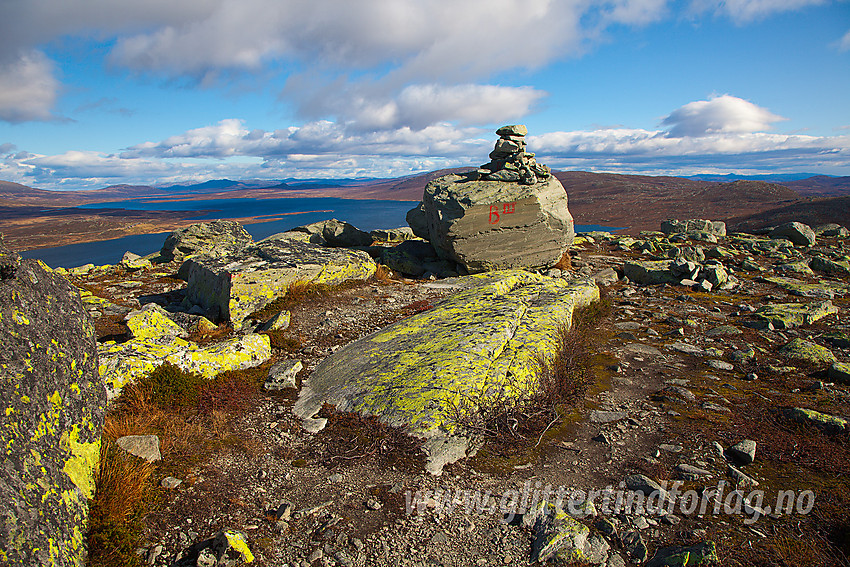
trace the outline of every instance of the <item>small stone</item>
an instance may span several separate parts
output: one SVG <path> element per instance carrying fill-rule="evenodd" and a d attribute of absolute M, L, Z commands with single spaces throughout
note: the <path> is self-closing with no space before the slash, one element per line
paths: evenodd
<path fill-rule="evenodd" d="M 343 481 L 343 475 L 339 473 L 334 473 L 328 477 L 328 481 L 333 484 L 337 484 Z"/>
<path fill-rule="evenodd" d="M 276 363 L 269 369 L 269 373 L 264 385 L 264 390 L 272 390 L 293 389 L 297 388 L 297 373 L 303 369 L 303 363 L 299 360 L 287 359 Z"/>
<path fill-rule="evenodd" d="M 608 423 L 626 419 L 628 416 L 627 412 L 612 411 L 596 410 L 590 411 L 589 420 L 593 423 Z"/>
<path fill-rule="evenodd" d="M 705 363 L 709 366 L 717 370 L 724 370 L 729 371 L 734 370 L 734 365 L 730 363 L 724 361 L 718 360 L 709 360 Z"/>
<path fill-rule="evenodd" d="M 153 462 L 162 460 L 158 435 L 131 435 L 118 438 L 115 443 L 122 449 L 128 453 L 141 458 L 149 462 Z"/>
<path fill-rule="evenodd" d="M 752 440 L 746 439 L 729 448 L 726 452 L 734 459 L 743 465 L 751 464 L 754 460 L 756 449 L 756 442 Z"/>
<path fill-rule="evenodd" d="M 163 478 L 160 484 L 163 488 L 169 489 L 173 489 L 177 488 L 181 483 L 182 485 L 183 480 L 173 477 L 169 476 L 164 478 Z"/>

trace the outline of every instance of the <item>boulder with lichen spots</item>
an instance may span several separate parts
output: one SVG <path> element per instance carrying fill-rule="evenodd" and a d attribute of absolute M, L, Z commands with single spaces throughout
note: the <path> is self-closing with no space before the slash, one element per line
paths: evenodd
<path fill-rule="evenodd" d="M 0 438 L 5 466 L 0 469 L 0 565 L 38 565 L 81 566 L 86 564 L 85 537 L 89 500 L 95 494 L 94 471 L 99 461 L 101 432 L 106 404 L 106 395 L 102 379 L 98 376 L 95 332 L 78 291 L 63 278 L 33 260 L 24 260 L 6 248 L 0 239 L 0 331 L 3 346 L 0 363 L 3 378 L 0 392 L 3 402 Z"/>

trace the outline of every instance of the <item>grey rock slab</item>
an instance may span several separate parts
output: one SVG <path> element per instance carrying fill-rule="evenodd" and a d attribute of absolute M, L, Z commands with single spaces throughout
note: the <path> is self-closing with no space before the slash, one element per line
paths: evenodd
<path fill-rule="evenodd" d="M 729 371 L 734 370 L 734 365 L 730 363 L 724 361 L 718 360 L 709 360 L 705 363 L 712 368 L 719 370 L 724 370 Z"/>
<path fill-rule="evenodd" d="M 637 473 L 625 476 L 625 486 L 630 490 L 641 493 L 648 497 L 658 492 L 660 495 L 659 501 L 665 501 L 668 497 L 668 493 L 660 484 L 647 476 L 642 474 Z"/>
<path fill-rule="evenodd" d="M 590 422 L 595 423 L 609 423 L 626 419 L 628 416 L 628 412 L 616 411 L 594 410 L 590 412 L 589 417 Z"/>
<path fill-rule="evenodd" d="M 257 332 L 261 332 L 283 330 L 289 327 L 291 319 L 291 315 L 289 311 L 283 311 L 279 312 L 270 319 L 257 327 Z"/>
<path fill-rule="evenodd" d="M 160 252 L 160 256 L 164 261 L 181 260 L 191 255 L 208 254 L 222 254 L 248 246 L 253 243 L 253 238 L 238 222 L 226 220 L 218 220 L 206 223 L 198 223 L 171 233 L 166 239 Z"/>
<path fill-rule="evenodd" d="M 675 471 L 682 480 L 696 480 L 703 476 L 712 476 L 712 472 L 705 469 L 684 463 L 676 466 Z"/>
<path fill-rule="evenodd" d="M 828 371 L 828 378 L 837 382 L 844 384 L 850 384 L 850 364 L 839 362 L 835 362 L 830 367 Z"/>
<path fill-rule="evenodd" d="M 312 237 L 309 241 L 319 244 L 336 247 L 370 246 L 373 240 L 370 234 L 360 230 L 349 223 L 335 219 L 330 219 L 294 228 L 290 232 L 298 232 L 318 236 L 314 240 Z"/>

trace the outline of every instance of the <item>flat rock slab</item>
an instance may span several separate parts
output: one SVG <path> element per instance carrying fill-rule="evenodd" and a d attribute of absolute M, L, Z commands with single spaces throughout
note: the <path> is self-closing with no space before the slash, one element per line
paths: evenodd
<path fill-rule="evenodd" d="M 232 322 L 236 328 L 251 314 L 285 294 L 290 283 L 300 281 L 334 285 L 350 280 L 365 280 L 375 273 L 376 264 L 366 252 L 341 248 L 329 248 L 281 237 L 268 239 L 257 244 L 220 256 L 207 255 L 194 257 L 184 262 L 179 271 L 187 278 L 187 300 L 208 310 L 218 310 L 218 319 Z"/>
<path fill-rule="evenodd" d="M 429 310 L 405 319 L 350 344 L 323 360 L 303 385 L 293 411 L 305 421 L 305 427 L 315 431 L 324 426 L 323 421 L 312 419 L 326 402 L 341 410 L 376 416 L 389 425 L 408 427 L 411 433 L 428 438 L 429 470 L 437 475 L 445 464 L 443 448 L 462 458 L 457 442 L 446 443 L 457 427 L 451 416 L 457 408 L 502 395 L 515 396 L 534 386 L 539 365 L 538 356 L 552 356 L 560 327 L 571 324 L 573 310 L 599 299 L 599 289 L 591 281 L 567 282 L 518 270 L 507 270 L 459 278 L 448 284 L 463 289 Z"/>
<path fill-rule="evenodd" d="M 764 277 L 759 277 L 757 281 L 775 284 L 787 292 L 793 295 L 823 299 L 832 299 L 836 296 L 840 297 L 850 293 L 850 285 L 844 283 L 822 279 L 817 283 L 808 283 L 798 279 L 779 276 L 768 276 Z"/>
<path fill-rule="evenodd" d="M 838 309 L 832 302 L 828 301 L 814 302 L 805 304 L 797 303 L 775 304 L 763 306 L 753 315 L 767 324 L 771 324 L 775 329 L 788 329 L 811 324 L 829 315 L 837 313 Z"/>
<path fill-rule="evenodd" d="M 221 372 L 248 368 L 260 365 L 271 357 L 270 339 L 267 335 L 255 334 L 243 335 L 212 344 L 202 346 L 174 335 L 173 322 L 156 310 L 137 312 L 149 322 L 160 321 L 161 325 L 145 328 L 139 336 L 123 343 L 108 342 L 98 345 L 99 373 L 106 384 L 107 395 L 110 400 L 118 396 L 125 385 L 136 381 L 165 362 L 169 362 L 187 371 L 197 373 L 207 378 L 212 378 Z M 150 313 L 157 314 L 150 318 Z"/>

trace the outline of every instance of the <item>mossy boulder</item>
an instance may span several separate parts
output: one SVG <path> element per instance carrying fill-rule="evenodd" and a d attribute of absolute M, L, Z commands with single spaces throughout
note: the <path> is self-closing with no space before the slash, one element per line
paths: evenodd
<path fill-rule="evenodd" d="M 373 239 L 370 234 L 358 229 L 353 225 L 349 223 L 335 219 L 330 219 L 294 228 L 289 232 L 298 232 L 310 235 L 308 241 L 312 243 L 333 247 L 343 247 L 368 246 L 372 244 Z"/>
<path fill-rule="evenodd" d="M 832 352 L 824 347 L 797 337 L 779 350 L 786 357 L 797 362 L 815 365 L 822 365 L 835 363 L 836 359 Z"/>
<path fill-rule="evenodd" d="M 809 267 L 814 270 L 833 276 L 844 277 L 850 276 L 850 264 L 846 261 L 834 261 L 828 258 L 821 256 L 814 256 L 809 263 Z"/>
<path fill-rule="evenodd" d="M 317 430 L 324 426 L 324 421 L 313 419 L 326 402 L 340 410 L 372 415 L 391 425 L 408 427 L 412 433 L 435 440 L 426 446 L 430 458 L 429 471 L 438 472 L 444 463 L 443 441 L 458 432 L 452 416 L 457 408 L 477 396 L 484 401 L 520 395 L 536 385 L 538 355 L 552 356 L 560 327 L 571 324 L 573 310 L 597 300 L 600 292 L 594 283 L 587 281 L 571 283 L 518 270 L 506 270 L 445 281 L 463 289 L 429 310 L 405 319 L 350 344 L 324 359 L 304 383 L 294 410 L 309 429 Z M 465 440 L 458 441 L 456 459 L 464 456 Z"/>
<path fill-rule="evenodd" d="M 96 337 L 91 321 L 76 290 L 63 278 L 33 260 L 24 260 L 7 249 L 0 239 L 0 334 L 3 346 L 0 358 L 3 423 L 0 432 L 4 465 L 0 470 L 0 565 L 38 565 L 81 566 L 86 564 L 85 532 L 88 515 L 88 501 L 94 494 L 94 471 L 99 461 L 100 439 L 106 402 L 106 391 L 97 371 Z"/>
<path fill-rule="evenodd" d="M 350 280 L 366 280 L 376 271 L 376 264 L 366 252 L 341 248 L 329 248 L 307 242 L 300 242 L 285 238 L 269 238 L 257 244 L 221 255 L 203 255 L 189 259 L 180 267 L 187 280 L 187 301 L 210 311 L 218 311 L 218 320 L 232 322 L 237 329 L 246 317 L 286 294 L 288 285 L 296 281 L 305 281 L 321 284 L 338 284 Z"/>
<path fill-rule="evenodd" d="M 588 561 L 588 539 L 590 535 L 590 529 L 582 523 L 572 517 L 566 510 L 548 502 L 544 502 L 529 513 L 534 517 L 532 529 L 533 537 L 531 550 L 530 563 L 538 562 L 542 564 L 552 560 L 558 560 L 566 562 Z"/>
<path fill-rule="evenodd" d="M 800 303 L 773 304 L 759 308 L 754 315 L 766 324 L 770 323 L 775 329 L 789 329 L 805 325 L 809 325 L 829 315 L 837 313 L 838 309 L 831 301 L 823 301 L 804 304 Z"/>
<path fill-rule="evenodd" d="M 816 236 L 813 230 L 809 226 L 799 222 L 790 222 L 779 226 L 772 230 L 768 236 L 772 239 L 783 239 L 791 241 L 795 246 L 813 246 L 816 242 Z"/>

